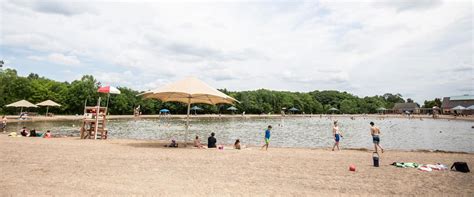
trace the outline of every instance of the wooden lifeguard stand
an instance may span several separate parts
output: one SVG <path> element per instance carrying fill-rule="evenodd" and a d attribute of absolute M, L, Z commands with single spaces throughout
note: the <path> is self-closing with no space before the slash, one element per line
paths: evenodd
<path fill-rule="evenodd" d="M 84 117 L 82 126 L 80 130 L 80 135 L 81 139 L 107 139 L 107 137 L 108 131 L 106 127 L 107 119 L 107 107 L 93 106 L 86 106 L 84 110 Z"/>

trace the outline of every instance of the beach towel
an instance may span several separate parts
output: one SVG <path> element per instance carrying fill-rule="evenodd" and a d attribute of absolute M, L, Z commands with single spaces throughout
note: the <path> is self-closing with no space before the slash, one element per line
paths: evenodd
<path fill-rule="evenodd" d="M 420 165 L 419 164 L 412 162 L 395 162 L 391 164 L 395 166 L 397 167 L 406 168 L 416 168 Z"/>
<path fill-rule="evenodd" d="M 434 170 L 440 171 L 449 169 L 443 164 L 438 163 L 436 164 L 429 164 L 421 165 L 417 168 L 422 171 L 426 171 L 430 172 Z"/>
<path fill-rule="evenodd" d="M 422 171 L 431 172 L 432 170 L 432 169 L 426 166 L 419 166 L 418 169 Z"/>

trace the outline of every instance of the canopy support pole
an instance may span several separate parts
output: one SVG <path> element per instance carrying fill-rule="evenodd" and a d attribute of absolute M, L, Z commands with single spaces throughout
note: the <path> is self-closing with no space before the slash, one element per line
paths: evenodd
<path fill-rule="evenodd" d="M 189 121 L 190 111 L 191 101 L 191 97 L 188 98 L 187 114 L 186 124 L 185 139 L 185 147 L 187 147 L 187 141 L 189 126 Z"/>
<path fill-rule="evenodd" d="M 49 106 L 47 106 L 46 114 L 46 118 L 48 116 Z"/>
<path fill-rule="evenodd" d="M 108 112 L 108 106 L 110 98 L 110 93 L 108 93 L 107 102 L 106 106 L 107 110 L 107 114 Z"/>

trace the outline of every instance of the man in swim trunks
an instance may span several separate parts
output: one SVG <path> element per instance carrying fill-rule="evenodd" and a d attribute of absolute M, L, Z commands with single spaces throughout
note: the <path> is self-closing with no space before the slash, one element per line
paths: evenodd
<path fill-rule="evenodd" d="M 376 152 L 378 152 L 378 148 L 380 148 L 383 154 L 384 150 L 380 145 L 379 142 L 380 144 L 380 129 L 374 125 L 374 122 L 370 122 L 371 128 L 371 133 L 373 140 L 375 151 Z"/>
<path fill-rule="evenodd" d="M 268 149 L 268 148 L 270 140 L 272 126 L 270 125 L 269 125 L 267 130 L 265 132 L 265 138 L 264 136 L 265 145 L 263 145 L 261 149 L 263 149 L 265 146 L 267 151 Z"/>
<path fill-rule="evenodd" d="M 337 124 L 337 121 L 334 121 L 333 134 L 335 142 L 332 149 L 333 152 L 336 146 L 338 150 L 340 150 L 339 145 L 340 137 L 341 139 L 342 135 Z"/>

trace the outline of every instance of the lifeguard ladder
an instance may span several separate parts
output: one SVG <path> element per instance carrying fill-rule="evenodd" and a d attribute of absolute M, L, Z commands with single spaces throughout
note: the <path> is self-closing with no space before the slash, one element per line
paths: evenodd
<path fill-rule="evenodd" d="M 84 114 L 83 123 L 80 130 L 80 138 L 83 139 L 107 139 L 108 131 L 106 126 L 107 120 L 107 109 L 106 107 L 94 106 L 86 106 L 84 110 Z"/>

